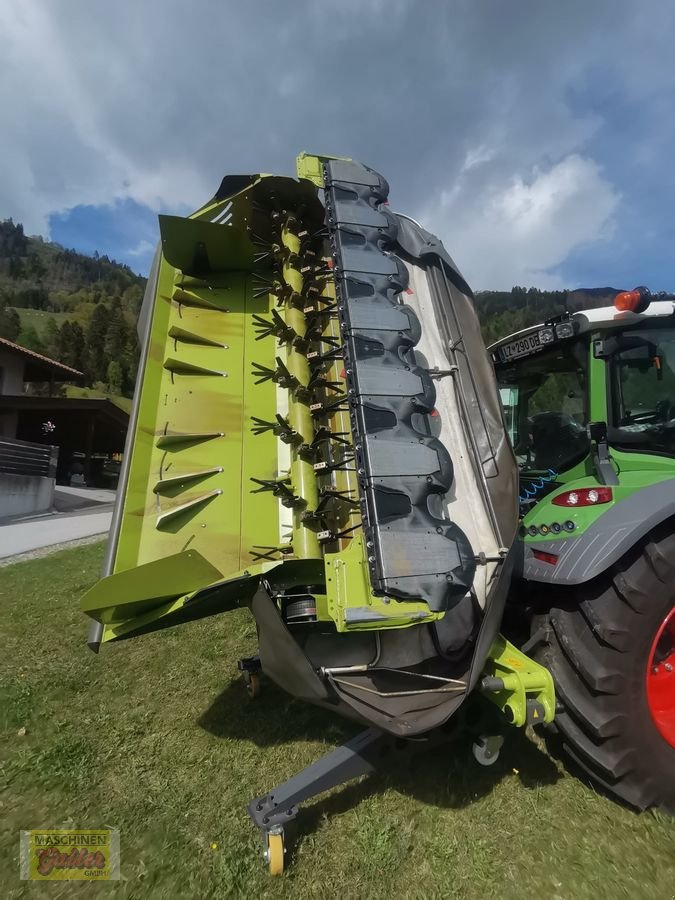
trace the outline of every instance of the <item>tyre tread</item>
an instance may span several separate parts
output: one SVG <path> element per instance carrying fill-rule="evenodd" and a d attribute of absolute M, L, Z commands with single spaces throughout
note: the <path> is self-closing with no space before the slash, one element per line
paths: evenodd
<path fill-rule="evenodd" d="M 548 619 L 547 642 L 538 648 L 536 655 L 551 670 L 563 710 L 556 716 L 555 725 L 566 754 L 602 789 L 632 806 L 641 809 L 656 805 L 675 813 L 675 751 L 661 739 L 650 718 L 645 700 L 643 712 L 635 711 L 633 700 L 645 682 L 639 666 L 647 661 L 637 659 L 639 642 L 652 633 L 655 608 L 675 602 L 675 535 L 672 522 L 669 530 L 662 528 L 650 534 L 642 546 L 635 548 L 608 573 L 577 590 L 575 595 L 564 593 L 557 597 L 544 618 L 537 617 L 536 628 Z M 650 758 L 650 748 L 655 748 L 656 765 Z"/>

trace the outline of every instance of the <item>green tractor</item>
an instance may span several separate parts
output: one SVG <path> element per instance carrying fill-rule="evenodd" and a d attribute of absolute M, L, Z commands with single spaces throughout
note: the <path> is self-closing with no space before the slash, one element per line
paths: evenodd
<path fill-rule="evenodd" d="M 639 809 L 656 807 L 675 812 L 675 413 L 675 306 L 670 300 L 653 297 L 645 287 L 618 294 L 614 306 L 568 314 L 504 338 L 491 347 L 507 426 L 519 467 L 521 522 L 510 607 L 512 621 L 526 622 L 529 638 L 522 648 L 550 670 L 554 678 L 558 708 L 554 725 L 565 752 L 595 783 L 614 796 Z"/>

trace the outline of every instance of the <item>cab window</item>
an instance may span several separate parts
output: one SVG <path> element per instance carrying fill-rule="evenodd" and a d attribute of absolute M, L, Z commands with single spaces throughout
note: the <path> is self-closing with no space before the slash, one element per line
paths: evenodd
<path fill-rule="evenodd" d="M 589 453 L 589 440 L 586 430 L 588 419 L 587 384 L 588 344 L 583 339 L 572 342 L 567 341 L 508 365 L 498 366 L 497 373 L 502 400 L 509 400 L 505 410 L 507 425 L 521 472 L 561 472 L 580 462 Z"/>

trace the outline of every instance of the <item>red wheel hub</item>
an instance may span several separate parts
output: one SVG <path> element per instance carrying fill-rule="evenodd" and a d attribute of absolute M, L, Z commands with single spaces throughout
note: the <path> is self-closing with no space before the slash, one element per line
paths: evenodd
<path fill-rule="evenodd" d="M 675 749 L 675 606 L 667 615 L 657 632 L 651 649 L 647 672 L 647 700 L 651 715 L 661 735 Z"/>

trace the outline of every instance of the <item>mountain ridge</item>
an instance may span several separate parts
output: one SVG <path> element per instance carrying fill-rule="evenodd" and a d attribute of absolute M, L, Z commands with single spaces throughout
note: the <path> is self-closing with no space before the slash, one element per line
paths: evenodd
<path fill-rule="evenodd" d="M 144 277 L 136 274 L 126 265 L 99 254 L 89 256 L 42 239 L 25 235 L 22 226 L 9 219 L 0 222 L 0 335 L 67 364 L 84 372 L 87 386 L 118 395 L 132 396 L 138 361 L 135 326 L 146 282 Z M 475 304 L 486 344 L 559 314 L 611 304 L 622 288 L 603 286 L 554 291 L 516 286 L 509 291 L 480 291 L 475 294 Z"/>
<path fill-rule="evenodd" d="M 86 385 L 105 394 L 132 396 L 137 372 L 138 354 L 135 326 L 147 279 L 105 255 L 87 255 L 24 233 L 22 225 L 9 219 L 0 222 L 0 336 L 64 363 L 84 373 Z"/>

